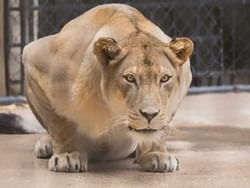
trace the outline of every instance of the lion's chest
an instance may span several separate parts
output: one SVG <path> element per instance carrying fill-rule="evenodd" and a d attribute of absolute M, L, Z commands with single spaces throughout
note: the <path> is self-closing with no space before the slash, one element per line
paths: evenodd
<path fill-rule="evenodd" d="M 89 157 L 94 160 L 114 160 L 121 159 L 126 157 L 130 154 L 136 149 L 137 143 L 131 136 L 125 128 L 121 127 L 117 127 L 112 129 L 98 137 L 94 139 L 91 139 L 91 143 L 90 146 L 92 147 L 88 149 Z"/>

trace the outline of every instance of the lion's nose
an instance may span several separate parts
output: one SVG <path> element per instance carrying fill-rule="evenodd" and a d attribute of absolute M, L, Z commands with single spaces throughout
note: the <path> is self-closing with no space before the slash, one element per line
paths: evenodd
<path fill-rule="evenodd" d="M 139 109 L 140 114 L 147 119 L 149 125 L 150 124 L 151 120 L 157 116 L 159 114 L 160 110 L 155 111 L 149 110 L 151 111 L 147 110 L 143 110 Z"/>

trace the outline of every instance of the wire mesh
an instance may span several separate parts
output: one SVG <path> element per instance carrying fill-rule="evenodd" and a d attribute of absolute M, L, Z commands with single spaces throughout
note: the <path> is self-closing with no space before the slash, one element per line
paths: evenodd
<path fill-rule="evenodd" d="M 194 54 L 191 59 L 192 65 L 193 79 L 192 86 L 214 86 L 244 84 L 250 84 L 250 37 L 249 39 L 250 28 L 248 22 L 250 18 L 250 0 L 239 1 L 237 0 L 169 0 L 118 0 L 116 1 L 108 0 L 10 0 L 5 0 L 5 49 L 7 70 L 8 94 L 23 94 L 23 72 L 21 64 L 21 51 L 25 44 L 32 41 L 47 35 L 53 34 L 59 31 L 65 23 L 89 9 L 97 5 L 105 3 L 125 3 L 133 6 L 142 12 L 148 18 L 162 28 L 165 33 L 172 37 L 185 36 L 192 38 L 195 44 Z"/>

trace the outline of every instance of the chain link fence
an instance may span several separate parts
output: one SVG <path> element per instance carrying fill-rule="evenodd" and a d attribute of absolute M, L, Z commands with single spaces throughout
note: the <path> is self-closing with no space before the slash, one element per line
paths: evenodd
<path fill-rule="evenodd" d="M 107 0 L 5 0 L 5 47 L 7 79 L 7 91 L 9 95 L 23 94 L 23 68 L 21 64 L 21 51 L 25 44 L 44 36 L 58 32 L 65 23 L 89 9 L 97 5 L 105 3 L 125 3 L 133 6 L 142 12 L 148 18 L 162 28 L 165 33 L 172 37 L 181 36 L 186 36 L 192 38 L 195 44 L 194 54 L 191 59 L 192 65 L 192 70 L 194 78 L 191 86 L 210 86 L 217 87 L 225 85 L 237 85 L 239 84 L 250 85 L 250 28 L 248 22 L 250 19 L 250 0 L 174 0 L 119 0 L 115 1 Z"/>

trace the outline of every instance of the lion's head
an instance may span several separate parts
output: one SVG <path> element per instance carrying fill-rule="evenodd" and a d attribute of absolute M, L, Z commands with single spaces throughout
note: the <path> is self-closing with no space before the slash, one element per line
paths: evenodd
<path fill-rule="evenodd" d="M 171 119 L 173 114 L 169 110 L 170 106 L 170 102 L 177 93 L 180 80 L 180 74 L 182 66 L 188 59 L 192 53 L 193 49 L 193 44 L 191 40 L 187 38 L 176 38 L 167 44 L 162 42 L 149 34 L 141 33 L 134 33 L 125 40 L 118 42 L 111 38 L 101 38 L 96 41 L 94 45 L 94 52 L 98 60 L 102 66 L 103 75 L 101 84 L 103 95 L 115 114 L 119 114 L 128 121 L 128 128 L 139 133 L 152 133 L 162 129 L 168 124 Z"/>

